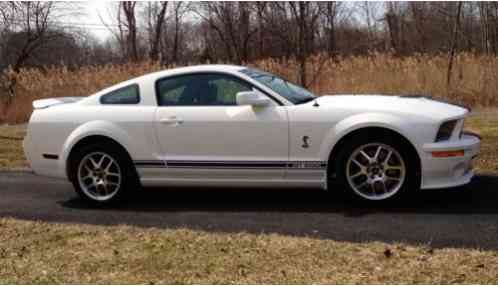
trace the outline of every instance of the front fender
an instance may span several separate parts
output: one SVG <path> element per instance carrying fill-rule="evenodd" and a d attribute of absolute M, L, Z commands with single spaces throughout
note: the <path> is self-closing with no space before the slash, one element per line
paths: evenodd
<path fill-rule="evenodd" d="M 117 124 L 107 121 L 99 120 L 95 120 L 82 124 L 72 131 L 65 141 L 60 152 L 61 156 L 59 162 L 59 169 L 61 172 L 65 172 L 68 158 L 73 147 L 81 140 L 89 136 L 104 136 L 114 140 L 123 146 L 126 150 L 130 150 L 134 147 L 131 143 L 131 138 L 127 132 Z"/>
<path fill-rule="evenodd" d="M 412 143 L 415 142 L 414 137 L 407 132 L 406 124 L 406 120 L 403 120 L 397 116 L 389 114 L 368 112 L 369 113 L 363 113 L 350 116 L 340 121 L 331 128 L 326 136 L 325 136 L 320 148 L 319 157 L 324 161 L 328 161 L 330 155 L 333 149 L 342 138 L 353 131 L 369 127 L 376 127 L 388 129 L 398 133 L 403 136 Z"/>

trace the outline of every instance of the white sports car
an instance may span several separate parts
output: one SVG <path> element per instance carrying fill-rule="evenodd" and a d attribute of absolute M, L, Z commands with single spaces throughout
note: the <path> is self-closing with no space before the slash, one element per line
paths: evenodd
<path fill-rule="evenodd" d="M 480 138 L 463 132 L 464 119 L 469 111 L 464 108 L 419 96 L 343 95 L 317 97 L 305 89 L 269 73 L 241 66 L 205 65 L 168 70 L 145 75 L 108 88 L 88 97 L 76 98 L 59 98 L 36 100 L 24 144 L 25 153 L 35 174 L 68 179 L 82 198 L 98 204 L 109 204 L 123 199 L 143 186 L 194 186 L 269 187 L 313 187 L 343 191 L 363 200 L 378 201 L 395 198 L 410 191 L 458 186 L 468 183 L 472 177 L 472 160 L 479 152 Z"/>

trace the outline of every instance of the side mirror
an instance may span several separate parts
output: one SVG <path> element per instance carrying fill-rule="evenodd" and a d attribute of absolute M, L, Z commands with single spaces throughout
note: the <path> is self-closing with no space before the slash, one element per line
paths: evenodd
<path fill-rule="evenodd" d="M 238 92 L 236 95 L 236 99 L 237 105 L 250 105 L 256 107 L 262 107 L 266 106 L 270 104 L 270 100 L 267 98 L 254 91 L 245 91 L 243 92 Z"/>

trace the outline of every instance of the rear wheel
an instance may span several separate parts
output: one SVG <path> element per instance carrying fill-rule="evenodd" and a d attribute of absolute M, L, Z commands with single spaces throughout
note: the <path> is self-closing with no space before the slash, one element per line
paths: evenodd
<path fill-rule="evenodd" d="M 97 205 L 109 205 L 127 198 L 133 190 L 139 187 L 138 180 L 132 165 L 126 154 L 111 144 L 105 143 L 103 144 L 93 144 L 82 148 L 75 153 L 71 161 L 71 180 L 78 195 L 85 200 Z"/>
<path fill-rule="evenodd" d="M 347 193 L 350 197 L 366 201 L 384 201 L 391 200 L 402 197 L 417 187 L 418 175 L 417 166 L 406 142 L 394 136 L 384 135 L 359 135 L 350 139 L 339 152 L 337 160 L 335 162 L 335 167 L 338 186 Z"/>

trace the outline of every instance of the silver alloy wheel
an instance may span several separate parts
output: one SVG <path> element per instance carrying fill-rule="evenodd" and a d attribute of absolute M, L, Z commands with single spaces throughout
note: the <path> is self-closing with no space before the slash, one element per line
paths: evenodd
<path fill-rule="evenodd" d="M 94 152 L 87 155 L 80 161 L 78 169 L 78 175 L 77 175 L 79 184 L 83 192 L 90 198 L 97 201 L 107 201 L 116 195 L 120 188 L 122 179 L 121 170 L 116 160 L 108 154 L 101 152 Z"/>
<path fill-rule="evenodd" d="M 406 168 L 402 157 L 393 147 L 380 143 L 369 143 L 359 147 L 352 153 L 347 162 L 346 168 L 346 176 L 349 184 L 355 193 L 368 200 L 381 200 L 386 199 L 396 194 L 402 186 L 406 176 Z"/>

